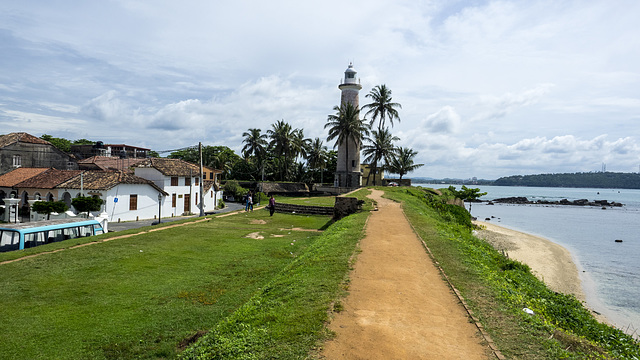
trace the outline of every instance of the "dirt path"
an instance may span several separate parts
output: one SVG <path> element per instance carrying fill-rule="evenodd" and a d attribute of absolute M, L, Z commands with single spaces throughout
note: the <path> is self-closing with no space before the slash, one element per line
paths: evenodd
<path fill-rule="evenodd" d="M 343 300 L 344 310 L 336 315 L 329 326 L 337 335 L 335 339 L 327 342 L 321 355 L 328 359 L 490 359 L 489 346 L 482 345 L 483 340 L 455 295 L 444 281 L 404 216 L 399 204 L 380 197 L 384 192 L 374 190 L 370 197 L 378 202 L 379 211 L 372 212 L 355 266 L 350 276 L 349 296 Z"/>

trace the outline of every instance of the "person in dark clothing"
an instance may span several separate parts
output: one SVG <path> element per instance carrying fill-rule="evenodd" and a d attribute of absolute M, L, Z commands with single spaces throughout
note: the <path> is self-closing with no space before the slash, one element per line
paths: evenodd
<path fill-rule="evenodd" d="M 274 195 L 272 195 L 269 200 L 269 206 L 270 216 L 274 216 L 273 215 L 275 211 L 275 200 L 273 196 Z"/>

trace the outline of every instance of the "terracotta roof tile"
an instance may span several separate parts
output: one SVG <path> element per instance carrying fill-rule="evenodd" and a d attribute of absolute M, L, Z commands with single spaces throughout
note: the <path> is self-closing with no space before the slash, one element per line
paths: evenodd
<path fill-rule="evenodd" d="M 12 133 L 5 135 L 0 135 L 0 148 L 19 142 L 33 143 L 36 144 L 53 145 L 49 142 L 24 132 L 15 132 L 17 133 Z"/>
<path fill-rule="evenodd" d="M 193 176 L 199 174 L 200 170 L 199 165 L 193 164 L 180 159 L 160 158 L 150 158 L 138 164 L 134 165 L 134 167 L 147 168 L 154 168 L 161 172 L 164 176 L 181 176 L 179 177 Z M 210 172 L 221 173 L 221 171 L 204 167 L 204 172 Z"/>
<path fill-rule="evenodd" d="M 130 172 L 129 168 L 138 163 L 145 161 L 147 159 L 139 159 L 133 158 L 121 159 L 117 157 L 98 156 L 94 156 L 89 158 L 78 161 L 79 167 L 84 170 L 119 170 L 123 171 Z"/>
<path fill-rule="evenodd" d="M 28 188 L 47 189 L 51 189 L 68 180 L 81 174 L 84 171 L 78 170 L 59 170 L 51 168 L 39 174 L 14 185 L 15 188 Z"/>
<path fill-rule="evenodd" d="M 37 175 L 49 169 L 47 168 L 18 168 L 8 173 L 4 174 L 0 176 L 0 187 L 12 187 L 21 182 Z"/>
<path fill-rule="evenodd" d="M 168 194 L 165 192 L 153 182 L 129 173 L 118 171 L 85 171 L 82 175 L 82 188 L 88 190 L 108 190 L 120 184 L 144 184 L 149 185 L 166 195 Z M 57 188 L 68 189 L 81 189 L 81 179 L 79 175 L 66 181 L 58 185 Z"/>

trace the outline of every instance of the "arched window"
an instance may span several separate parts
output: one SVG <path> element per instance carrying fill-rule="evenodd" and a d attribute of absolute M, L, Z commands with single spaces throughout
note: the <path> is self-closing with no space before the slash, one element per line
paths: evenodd
<path fill-rule="evenodd" d="M 67 206 L 67 207 L 71 208 L 71 200 L 72 200 L 71 196 L 69 192 L 64 192 L 62 198 L 62 199 Z"/>

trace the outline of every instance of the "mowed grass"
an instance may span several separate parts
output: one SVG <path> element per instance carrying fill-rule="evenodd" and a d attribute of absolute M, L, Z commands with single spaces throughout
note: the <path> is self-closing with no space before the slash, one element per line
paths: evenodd
<path fill-rule="evenodd" d="M 333 207 L 335 204 L 335 196 L 329 196 L 307 197 L 291 197 L 281 196 L 275 198 L 276 202 L 298 205 L 316 206 L 320 206 Z"/>
<path fill-rule="evenodd" d="M 329 217 L 277 214 L 270 218 L 264 209 L 230 216 L 214 218 L 210 221 L 187 225 L 62 251 L 1 265 L 0 296 L 2 303 L 0 310 L 0 352 L 2 359 L 86 359 L 173 358 L 177 356 L 179 343 L 200 331 L 206 331 L 234 312 L 297 257 L 304 253 L 321 233 L 291 230 L 292 228 L 321 229 L 330 221 Z M 256 239 L 244 237 L 256 232 L 264 239 Z M 36 249 L 44 252 L 49 244 Z M 62 247 L 63 242 L 50 247 Z"/>

